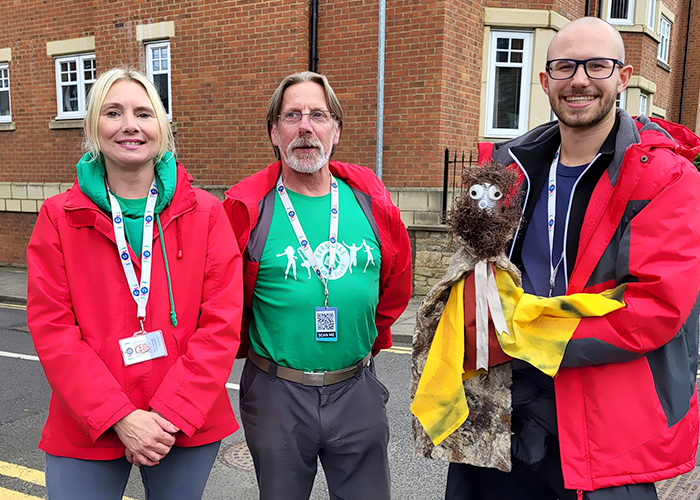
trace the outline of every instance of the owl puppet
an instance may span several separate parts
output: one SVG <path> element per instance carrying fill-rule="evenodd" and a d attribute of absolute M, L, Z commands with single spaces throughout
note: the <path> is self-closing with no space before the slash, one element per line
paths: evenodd
<path fill-rule="evenodd" d="M 448 215 L 449 232 L 459 246 L 452 256 L 444 277 L 427 294 L 418 311 L 413 340 L 411 403 L 415 452 L 421 456 L 507 471 L 511 470 L 511 359 L 516 358 L 526 362 L 553 378 L 559 369 L 568 343 L 582 317 L 603 315 L 623 307 L 622 294 L 625 285 L 597 294 L 576 294 L 546 298 L 526 294 L 520 287 L 520 273 L 505 255 L 505 250 L 518 225 L 522 226 L 517 171 L 495 163 L 466 169 L 463 174 L 463 185 L 468 187 Z"/>

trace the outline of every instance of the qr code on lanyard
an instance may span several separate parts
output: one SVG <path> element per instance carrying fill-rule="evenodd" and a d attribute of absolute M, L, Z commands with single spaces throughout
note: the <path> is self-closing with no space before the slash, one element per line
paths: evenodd
<path fill-rule="evenodd" d="M 316 318 L 316 332 L 336 332 L 336 314 L 331 310 L 327 311 L 317 311 Z"/>

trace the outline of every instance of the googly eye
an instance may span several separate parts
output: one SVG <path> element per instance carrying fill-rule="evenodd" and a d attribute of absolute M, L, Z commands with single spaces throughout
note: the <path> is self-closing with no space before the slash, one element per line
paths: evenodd
<path fill-rule="evenodd" d="M 469 188 L 469 196 L 473 199 L 480 199 L 484 196 L 485 192 L 484 186 L 476 184 L 478 185 L 474 185 Z"/>
<path fill-rule="evenodd" d="M 501 198 L 502 197 L 502 193 L 500 189 L 496 186 L 491 185 L 493 186 L 490 186 L 488 191 L 488 195 L 491 200 L 497 200 Z"/>

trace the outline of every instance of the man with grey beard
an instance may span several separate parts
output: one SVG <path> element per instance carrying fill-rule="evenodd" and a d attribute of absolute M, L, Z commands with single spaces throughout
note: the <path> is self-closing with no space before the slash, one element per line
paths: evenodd
<path fill-rule="evenodd" d="M 240 409 L 247 442 L 253 457 L 261 499 L 309 499 L 319 458 L 325 473 L 331 498 L 354 498 L 391 499 L 387 449 L 389 432 L 385 406 L 390 394 L 375 376 L 374 355 L 391 345 L 390 327 L 404 310 L 411 295 L 411 255 L 407 232 L 385 187 L 372 171 L 360 166 L 331 160 L 342 130 L 343 110 L 326 77 L 309 71 L 286 76 L 270 98 L 267 114 L 268 134 L 278 161 L 233 186 L 226 194 L 225 206 L 244 258 L 245 309 L 239 357 L 247 357 L 240 384 Z M 290 277 L 285 270 L 297 256 L 286 248 L 292 248 L 314 272 Z M 353 260 L 342 241 L 367 251 Z"/>

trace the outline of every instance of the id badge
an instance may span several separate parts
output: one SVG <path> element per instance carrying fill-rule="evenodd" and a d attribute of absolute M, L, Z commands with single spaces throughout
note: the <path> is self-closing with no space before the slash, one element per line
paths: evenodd
<path fill-rule="evenodd" d="M 162 357 L 167 356 L 167 351 L 164 340 L 162 330 L 158 330 L 147 333 L 135 335 L 127 338 L 120 339 L 119 343 L 125 365 L 127 366 Z"/>
<path fill-rule="evenodd" d="M 316 341 L 332 342 L 338 340 L 337 321 L 337 307 L 317 307 L 315 311 L 315 337 Z"/>

